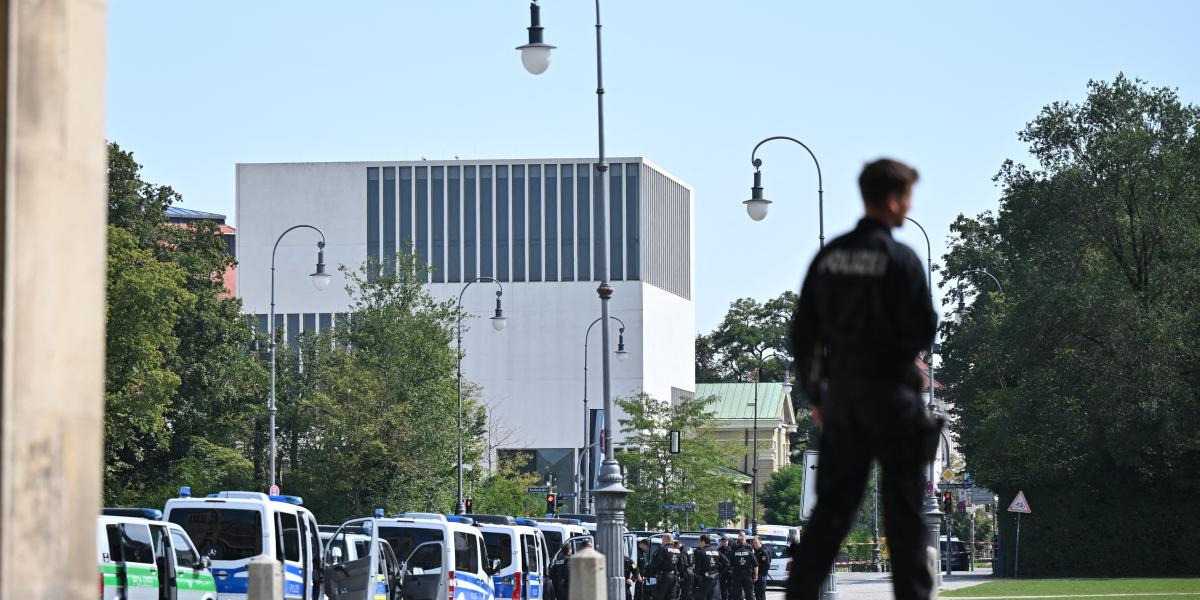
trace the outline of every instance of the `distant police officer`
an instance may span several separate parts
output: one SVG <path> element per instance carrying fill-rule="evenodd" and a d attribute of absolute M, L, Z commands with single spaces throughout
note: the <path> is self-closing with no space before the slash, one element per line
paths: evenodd
<path fill-rule="evenodd" d="M 649 574 L 656 579 L 654 594 L 654 600 L 675 600 L 678 591 L 679 575 L 682 568 L 682 553 L 672 545 L 672 535 L 664 534 L 660 548 L 653 557 L 649 566 Z"/>
<path fill-rule="evenodd" d="M 634 600 L 634 587 L 641 579 L 638 569 L 637 563 L 629 557 L 625 557 L 624 561 L 626 596 L 626 600 Z"/>
<path fill-rule="evenodd" d="M 710 538 L 708 534 L 701 534 L 700 539 L 700 544 L 696 554 L 695 573 L 699 583 L 697 600 L 721 600 L 721 591 L 720 580 L 721 574 L 728 570 L 730 564 L 725 555 L 710 543 Z"/>
<path fill-rule="evenodd" d="M 673 541 L 673 547 L 679 550 L 681 554 L 681 563 L 682 567 L 680 572 L 679 591 L 679 597 L 683 600 L 692 600 L 695 582 L 694 579 L 694 557 L 691 548 L 683 545 L 678 539 Z"/>
<path fill-rule="evenodd" d="M 724 566 L 720 571 L 720 587 L 722 595 L 722 600 L 730 600 L 732 592 L 732 549 L 727 538 L 721 535 L 719 542 L 718 551 L 725 559 Z"/>
<path fill-rule="evenodd" d="M 882 159 L 866 165 L 858 179 L 866 214 L 853 231 L 831 241 L 814 259 L 803 284 L 791 327 L 789 344 L 812 409 L 813 422 L 820 427 L 820 459 L 817 477 L 817 503 L 801 542 L 793 550 L 794 564 L 787 584 L 789 600 L 816 600 L 840 545 L 851 526 L 861 500 L 872 459 L 879 461 L 883 472 L 881 487 L 896 598 L 925 599 L 931 595 L 932 577 L 926 565 L 925 532 L 921 514 L 924 479 L 922 468 L 936 446 L 938 426 L 921 405 L 920 394 L 923 384 L 915 363 L 919 351 L 931 345 L 937 322 L 922 263 L 911 249 L 893 239 L 891 229 L 903 226 L 918 175 L 914 169 L 894 160 Z"/>
<path fill-rule="evenodd" d="M 572 545 L 566 544 L 558 555 L 550 570 L 551 579 L 554 589 L 556 600 L 569 600 L 569 577 L 570 571 L 569 567 L 570 559 L 573 553 Z"/>
<path fill-rule="evenodd" d="M 649 570 L 650 560 L 650 544 L 648 540 L 643 539 L 638 542 L 637 568 L 639 575 L 638 583 L 635 595 L 635 600 L 650 600 L 653 596 L 647 592 L 652 593 L 653 589 L 647 589 L 653 587 L 649 582 L 653 575 Z"/>
<path fill-rule="evenodd" d="M 755 536 L 753 543 L 754 551 L 758 572 L 758 577 L 755 583 L 755 594 L 756 600 L 766 600 L 766 585 L 771 563 L 771 556 L 767 549 L 763 546 L 761 537 Z"/>
<path fill-rule="evenodd" d="M 738 540 L 731 550 L 732 578 L 732 588 L 731 596 L 732 600 L 754 600 L 754 583 L 758 577 L 756 560 L 753 549 L 746 544 L 746 536 L 743 532 L 738 534 Z"/>

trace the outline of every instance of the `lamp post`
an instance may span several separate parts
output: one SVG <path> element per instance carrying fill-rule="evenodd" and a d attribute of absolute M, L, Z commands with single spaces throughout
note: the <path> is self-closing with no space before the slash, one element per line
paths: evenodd
<path fill-rule="evenodd" d="M 462 415 L 462 317 L 460 313 L 457 326 L 457 425 L 458 433 L 457 456 L 457 493 L 456 514 L 460 515 L 465 513 L 465 507 L 463 493 L 463 438 Z M 478 277 L 464 284 L 458 298 L 458 307 L 461 311 L 463 304 L 463 297 L 468 288 L 476 282 L 492 282 L 499 288 L 496 293 L 495 311 L 490 320 L 495 331 L 501 331 L 505 328 L 507 319 L 503 314 L 501 298 L 503 294 L 503 288 L 499 281 L 491 277 Z"/>
<path fill-rule="evenodd" d="M 776 353 L 771 353 L 760 358 L 759 363 L 756 367 L 754 377 L 753 425 L 752 444 L 752 506 L 751 529 L 753 534 L 757 535 L 757 485 L 758 457 L 757 449 L 758 431 L 759 382 L 761 378 L 762 364 L 772 358 L 784 362 L 784 394 L 790 392 L 790 360 Z"/>
<path fill-rule="evenodd" d="M 275 296 L 276 255 L 279 244 L 288 233 L 297 229 L 310 229 L 318 233 L 322 239 L 317 243 L 318 253 L 316 267 L 310 276 L 313 286 L 319 291 L 325 290 L 329 285 L 332 276 L 325 271 L 324 257 L 325 237 L 322 231 L 314 226 L 302 224 L 285 229 L 278 237 L 273 247 L 271 259 L 270 313 L 269 320 L 271 333 L 270 340 L 270 391 L 268 408 L 269 420 L 269 470 L 270 486 L 273 490 L 277 484 L 276 457 L 276 351 Z"/>
<path fill-rule="evenodd" d="M 938 552 L 940 544 L 941 517 L 945 514 L 939 510 L 937 499 L 934 494 L 935 470 L 935 461 L 931 459 L 928 469 L 927 492 L 925 504 L 925 517 L 928 534 L 928 546 Z M 929 401 L 927 407 L 931 413 L 936 413 L 934 369 L 933 362 L 933 344 L 932 341 L 927 354 L 927 363 L 929 383 Z M 931 301 L 935 306 L 932 282 L 932 254 L 931 245 L 927 232 L 920 223 L 910 217 L 904 217 L 909 221 L 916 225 L 924 235 L 927 245 L 928 284 L 930 289 Z M 940 569 L 934 568 L 938 575 L 935 584 L 940 588 L 942 583 Z"/>
<path fill-rule="evenodd" d="M 597 549 L 606 555 L 608 600 L 622 600 L 625 594 L 622 549 L 625 502 L 629 491 L 623 484 L 622 472 L 614 454 L 614 443 L 606 443 L 605 458 L 598 477 L 600 485 L 593 491 L 596 501 L 598 522 Z M 596 165 L 597 190 L 601 202 L 607 202 L 607 166 L 605 151 L 601 33 L 600 0 L 595 0 L 596 79 L 598 147 L 598 158 Z M 551 47 L 543 43 L 538 4 L 534 0 L 530 5 L 531 23 L 529 29 L 529 43 L 518 48 L 522 54 L 522 62 L 530 73 L 539 74 L 548 67 Z M 602 327 L 602 370 L 605 433 L 612 439 L 612 412 L 609 327 Z M 614 291 L 609 284 L 609 253 L 607 244 L 601 244 L 598 294 L 601 306 L 600 321 L 607 322 L 609 315 L 609 301 Z M 610 221 L 606 218 L 602 220 L 602 239 L 609 239 Z"/>
<path fill-rule="evenodd" d="M 793 142 L 805 149 L 813 160 L 817 170 L 818 178 L 819 241 L 822 249 L 825 241 L 823 218 L 823 181 L 819 162 L 809 147 L 805 144 L 794 138 L 786 136 L 771 136 L 757 143 L 752 151 L 752 164 L 755 168 L 751 199 L 744 201 L 749 216 L 755 221 L 759 221 L 765 218 L 771 201 L 764 198 L 761 173 L 762 160 L 756 157 L 758 149 L 765 143 L 775 140 L 785 140 Z"/>
<path fill-rule="evenodd" d="M 586 454 L 593 446 L 590 437 L 591 433 L 588 391 L 588 341 L 593 327 L 602 320 L 598 317 L 589 326 L 585 334 L 583 374 L 584 442 L 583 447 Z M 581 470 L 583 474 L 582 480 L 576 472 L 576 479 L 581 482 L 579 492 L 576 498 L 576 512 L 590 514 L 590 502 L 587 496 L 588 489 L 591 484 L 591 466 L 590 461 L 582 461 L 585 466 Z M 616 321 L 620 324 L 619 331 L 618 346 L 615 354 L 619 362 L 624 362 L 629 353 L 625 349 L 623 336 L 626 326 L 622 319 L 611 315 L 609 318 Z"/>

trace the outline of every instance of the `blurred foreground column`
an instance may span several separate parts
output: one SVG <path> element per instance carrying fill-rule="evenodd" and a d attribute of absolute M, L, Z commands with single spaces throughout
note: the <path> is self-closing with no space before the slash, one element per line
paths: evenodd
<path fill-rule="evenodd" d="M 101 494 L 104 372 L 106 157 L 104 134 L 105 2 L 97 0 L 0 0 L 0 69 L 4 83 L 0 185 L 4 193 L 0 214 L 0 449 L 0 598 L 51 599 L 98 597 L 95 530 Z"/>

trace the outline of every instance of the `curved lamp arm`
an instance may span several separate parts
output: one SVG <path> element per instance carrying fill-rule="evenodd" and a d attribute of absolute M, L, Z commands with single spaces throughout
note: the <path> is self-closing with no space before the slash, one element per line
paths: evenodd
<path fill-rule="evenodd" d="M 799 140 L 789 136 L 771 136 L 757 143 L 752 150 L 751 163 L 755 169 L 753 190 L 755 198 L 761 199 L 761 172 L 762 160 L 757 157 L 757 152 L 765 143 L 776 140 L 787 140 L 799 145 L 808 153 L 814 162 L 818 176 L 819 242 L 823 249 L 825 241 L 823 211 L 823 177 L 818 159 L 809 147 Z M 756 216 L 756 221 L 763 216 Z M 765 207 L 762 214 L 765 215 Z"/>

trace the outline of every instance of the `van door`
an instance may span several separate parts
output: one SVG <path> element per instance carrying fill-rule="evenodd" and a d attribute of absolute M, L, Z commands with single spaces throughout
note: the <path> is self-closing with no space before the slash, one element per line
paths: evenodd
<path fill-rule="evenodd" d="M 403 575 L 401 584 L 402 596 L 407 600 L 440 600 L 447 596 L 447 570 L 444 561 L 446 552 L 443 542 L 435 541 L 419 544 L 402 563 Z"/>
<path fill-rule="evenodd" d="M 307 525 L 308 534 L 307 538 L 308 556 L 306 563 L 306 569 L 308 576 L 307 582 L 310 596 L 310 600 L 320 600 L 322 585 L 322 548 L 319 536 L 319 526 L 313 516 L 309 513 L 303 513 L 302 522 Z"/>
<path fill-rule="evenodd" d="M 178 592 L 177 576 L 174 561 L 174 554 L 170 546 L 169 533 L 165 525 L 154 524 L 150 526 L 153 542 L 155 563 L 158 573 L 158 600 L 179 600 Z"/>
<path fill-rule="evenodd" d="M 536 536 L 532 534 L 521 534 L 522 564 L 524 571 L 522 597 L 528 600 L 540 600 L 541 596 L 543 566 L 541 562 L 541 553 Z"/>
<path fill-rule="evenodd" d="M 175 559 L 176 589 L 179 600 L 199 600 L 215 597 L 216 591 L 214 580 L 204 567 L 199 555 L 188 539 L 181 531 L 170 530 L 170 541 Z"/>
<path fill-rule="evenodd" d="M 330 545 L 343 545 L 348 548 L 354 543 L 347 538 L 350 528 L 360 528 L 363 533 L 369 535 L 371 540 L 365 555 L 358 555 L 324 567 L 324 587 L 329 600 L 374 600 L 375 576 L 378 570 L 379 556 L 379 542 L 378 531 L 372 519 L 356 519 L 344 523 L 330 540 Z"/>
<path fill-rule="evenodd" d="M 159 600 L 159 592 L 158 569 L 155 563 L 153 543 L 149 527 L 144 523 L 121 523 L 121 536 L 122 556 L 124 560 L 123 568 L 125 575 L 127 600 Z"/>

